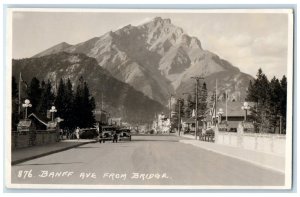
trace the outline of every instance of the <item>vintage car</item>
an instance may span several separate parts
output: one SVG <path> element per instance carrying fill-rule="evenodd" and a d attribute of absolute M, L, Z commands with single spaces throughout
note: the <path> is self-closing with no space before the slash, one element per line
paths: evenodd
<path fill-rule="evenodd" d="M 120 142 L 121 140 L 123 141 L 127 140 L 131 141 L 131 133 L 130 129 L 118 129 L 117 132 Z"/>
<path fill-rule="evenodd" d="M 96 129 L 94 128 L 89 128 L 85 129 L 81 129 L 80 132 L 80 139 L 93 139 L 98 135 Z"/>
<path fill-rule="evenodd" d="M 118 139 L 116 140 L 115 141 L 116 137 L 116 129 L 117 131 L 116 127 L 110 126 L 102 126 L 101 129 L 99 139 L 100 144 L 101 142 L 105 143 L 105 141 L 111 141 L 115 142 L 116 141 L 117 143 Z"/>

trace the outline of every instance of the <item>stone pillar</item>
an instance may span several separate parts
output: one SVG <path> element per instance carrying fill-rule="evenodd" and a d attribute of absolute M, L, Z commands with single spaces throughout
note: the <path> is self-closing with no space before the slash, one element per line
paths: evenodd
<path fill-rule="evenodd" d="M 240 122 L 237 129 L 237 146 L 241 148 L 243 147 L 243 137 L 244 131 L 243 122 Z"/>
<path fill-rule="evenodd" d="M 241 122 L 238 124 L 237 133 L 239 134 L 243 134 L 244 132 L 243 122 Z"/>
<path fill-rule="evenodd" d="M 219 143 L 219 129 L 217 124 L 214 128 L 215 142 L 215 143 Z"/>

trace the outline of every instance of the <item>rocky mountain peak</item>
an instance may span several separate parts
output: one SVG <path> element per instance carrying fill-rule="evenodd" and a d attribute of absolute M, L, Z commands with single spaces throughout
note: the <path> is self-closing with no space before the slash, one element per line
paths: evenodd
<path fill-rule="evenodd" d="M 159 24 L 171 24 L 171 19 L 168 18 L 164 19 L 160 18 L 162 17 L 156 17 L 153 19 L 154 23 Z"/>
<path fill-rule="evenodd" d="M 69 48 L 67 43 L 62 43 L 38 54 L 40 56 L 56 53 L 60 51 L 66 51 L 70 53 L 82 53 L 88 56 L 96 59 L 100 67 L 107 69 L 114 77 L 129 84 L 149 97 L 164 104 L 168 101 L 168 93 L 179 93 L 185 90 L 193 90 L 195 82 L 191 80 L 191 76 L 200 75 L 205 75 L 208 89 L 215 87 L 215 77 L 219 77 L 222 88 L 229 87 L 233 92 L 241 92 L 245 95 L 245 88 L 248 84 L 251 77 L 241 72 L 229 62 L 221 58 L 217 55 L 202 48 L 200 40 L 196 37 L 190 36 L 181 28 L 173 24 L 169 18 L 156 17 L 148 22 L 138 26 L 127 25 L 113 32 L 111 31 L 103 35 L 75 45 L 70 45 Z M 234 80 L 238 76 L 238 80 Z"/>
<path fill-rule="evenodd" d="M 68 48 L 72 46 L 72 45 L 69 44 L 65 42 L 62 42 L 58 44 L 34 56 L 32 57 L 40 57 L 46 55 L 57 53 L 63 51 Z"/>
<path fill-rule="evenodd" d="M 187 47 L 193 48 L 197 48 L 202 49 L 201 42 L 195 37 L 191 37 L 186 34 L 183 34 L 181 40 L 182 44 Z"/>

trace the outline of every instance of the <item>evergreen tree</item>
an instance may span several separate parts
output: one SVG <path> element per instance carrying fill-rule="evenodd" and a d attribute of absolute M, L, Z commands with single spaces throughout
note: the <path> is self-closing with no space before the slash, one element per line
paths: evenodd
<path fill-rule="evenodd" d="M 64 119 L 65 117 L 65 111 L 66 113 L 65 106 L 66 102 L 65 101 L 65 85 L 63 80 L 61 78 L 59 84 L 59 85 L 57 89 L 57 93 L 56 98 L 54 104 L 55 102 L 55 106 L 57 110 L 57 114 L 56 115 Z M 63 128 L 63 123 L 61 125 Z"/>
<path fill-rule="evenodd" d="M 73 119 L 73 113 L 72 115 L 73 106 L 73 102 L 74 98 L 72 85 L 70 79 L 68 79 L 66 84 L 65 91 L 65 106 L 64 121 L 62 122 L 62 126 L 63 124 L 65 128 L 70 129 L 74 129 L 75 125 L 75 123 Z"/>
<path fill-rule="evenodd" d="M 75 126 L 78 126 L 82 128 L 91 127 L 92 127 L 95 122 L 95 118 L 93 112 L 95 108 L 95 102 L 94 98 L 90 96 L 89 90 L 87 85 L 84 81 L 82 77 L 80 77 L 79 81 L 74 98 L 73 109 L 74 120 L 77 125 Z"/>
<path fill-rule="evenodd" d="M 192 112 L 194 108 L 194 102 L 193 102 L 191 94 L 188 94 L 186 99 L 185 100 L 184 107 L 183 111 L 184 109 L 184 117 L 189 118 L 192 116 Z"/>
<path fill-rule="evenodd" d="M 179 107 L 180 109 L 180 118 L 184 117 L 184 100 L 182 99 L 177 99 L 176 101 L 175 108 L 176 116 L 173 117 L 173 119 L 172 123 L 173 127 L 171 128 L 176 128 L 178 129 L 179 113 Z"/>
<path fill-rule="evenodd" d="M 207 90 L 206 83 L 203 83 L 200 91 L 199 99 L 198 103 L 199 103 L 198 113 L 199 117 L 204 117 L 206 113 L 207 109 L 207 99 L 208 95 Z"/>
<path fill-rule="evenodd" d="M 287 102 L 287 79 L 285 75 L 284 75 L 281 80 L 280 82 L 281 88 L 280 105 L 280 115 L 282 118 L 282 125 L 283 131 L 285 134 L 286 122 L 286 118 Z"/>
<path fill-rule="evenodd" d="M 252 82 L 252 80 L 250 80 L 249 85 L 247 89 L 247 94 L 245 100 L 248 101 L 257 102 L 258 100 L 257 96 L 255 94 L 255 90 L 254 86 Z M 255 83 L 255 80 L 254 81 Z"/>
<path fill-rule="evenodd" d="M 274 133 L 276 132 L 276 128 L 280 125 L 278 125 L 278 121 L 280 113 L 280 100 L 282 95 L 280 94 L 282 93 L 281 89 L 281 85 L 279 81 L 276 77 L 273 77 L 273 78 L 270 83 L 270 99 L 269 106 L 268 106 L 270 110 L 270 121 L 272 129 L 272 132 Z"/>
<path fill-rule="evenodd" d="M 55 105 L 57 109 L 57 116 L 63 119 L 64 121 L 59 124 L 62 129 L 72 130 L 77 126 L 76 112 L 74 108 L 74 104 L 72 84 L 71 85 L 70 79 L 68 79 L 66 85 L 62 78 L 60 80 L 59 85 L 57 89 L 57 93 L 55 101 Z"/>
<path fill-rule="evenodd" d="M 85 116 L 85 127 L 92 127 L 95 122 L 95 119 L 93 111 L 95 110 L 95 99 L 90 95 L 88 86 L 86 82 L 84 82 L 83 97 L 83 105 Z"/>
<path fill-rule="evenodd" d="M 15 77 L 13 75 L 12 80 L 12 98 L 18 98 L 18 89 Z"/>
<path fill-rule="evenodd" d="M 40 114 L 45 117 L 47 116 L 47 110 L 51 110 L 49 109 L 54 105 L 55 97 L 54 93 L 52 91 L 52 85 L 49 79 L 46 84 L 44 81 L 42 81 L 41 86 L 41 88 L 42 90 L 40 103 L 38 111 L 39 113 Z"/>
<path fill-rule="evenodd" d="M 267 103 L 269 101 L 270 97 L 270 89 L 269 82 L 266 76 L 262 71 L 262 69 L 259 69 L 257 76 L 257 78 L 254 84 L 254 91 L 256 98 L 255 96 L 255 101 L 258 102 L 263 105 Z"/>
<path fill-rule="evenodd" d="M 74 100 L 72 108 L 73 120 L 75 124 L 75 127 L 80 126 L 78 127 L 82 127 L 84 124 L 83 120 L 84 116 L 83 109 L 84 108 L 82 99 L 83 95 L 83 78 L 81 77 L 77 86 L 76 91 L 74 98 Z"/>
<path fill-rule="evenodd" d="M 44 89 L 45 91 L 46 85 L 46 84 L 44 80 L 42 80 L 40 87 L 43 94 Z"/>
<path fill-rule="evenodd" d="M 285 114 L 281 113 L 284 111 L 285 113 L 286 102 L 286 98 L 285 91 L 283 87 L 284 85 L 286 88 L 286 79 L 284 75 L 282 81 L 280 81 L 275 77 L 269 82 L 265 74 L 264 75 L 261 69 L 258 70 L 257 78 L 253 81 L 250 81 L 248 89 L 247 94 L 246 100 L 248 101 L 255 102 L 255 106 L 251 110 L 251 114 L 255 123 L 256 129 L 260 132 L 270 132 L 274 133 L 279 126 L 280 115 L 283 120 L 283 127 L 285 127 L 284 123 L 285 119 Z"/>
<path fill-rule="evenodd" d="M 40 85 L 40 81 L 35 77 L 33 78 L 32 79 L 30 85 L 27 91 L 28 98 L 30 101 L 32 105 L 32 107 L 27 109 L 29 110 L 27 111 L 37 112 L 39 104 L 40 104 L 41 96 L 42 91 Z"/>
<path fill-rule="evenodd" d="M 17 124 L 19 120 L 18 109 L 18 90 L 16 81 L 15 77 L 12 77 L 12 129 L 15 130 L 17 129 Z"/>

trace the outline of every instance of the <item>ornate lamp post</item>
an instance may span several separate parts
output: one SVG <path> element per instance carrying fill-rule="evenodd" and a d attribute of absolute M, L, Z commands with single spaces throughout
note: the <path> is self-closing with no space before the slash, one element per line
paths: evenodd
<path fill-rule="evenodd" d="M 207 127 L 206 122 L 206 118 L 204 116 L 203 119 L 200 120 L 204 123 L 202 123 L 203 125 L 203 129 L 206 129 Z"/>
<path fill-rule="evenodd" d="M 54 119 L 54 113 L 58 111 L 56 110 L 55 106 L 52 106 L 50 110 L 50 111 L 52 114 L 52 122 Z"/>
<path fill-rule="evenodd" d="M 25 109 L 25 119 L 27 119 L 27 109 L 28 107 L 32 107 L 32 104 L 31 104 L 29 99 L 26 99 L 24 103 L 23 102 L 22 107 L 26 108 Z"/>
<path fill-rule="evenodd" d="M 240 108 L 243 110 L 245 110 L 245 114 L 244 121 L 248 120 L 247 119 L 247 110 L 251 109 L 250 108 L 249 104 L 247 103 L 249 102 L 244 102 L 243 106 Z"/>
<path fill-rule="evenodd" d="M 222 116 L 224 112 L 222 108 L 221 107 L 217 113 L 219 118 L 219 122 L 220 124 L 222 120 Z"/>

